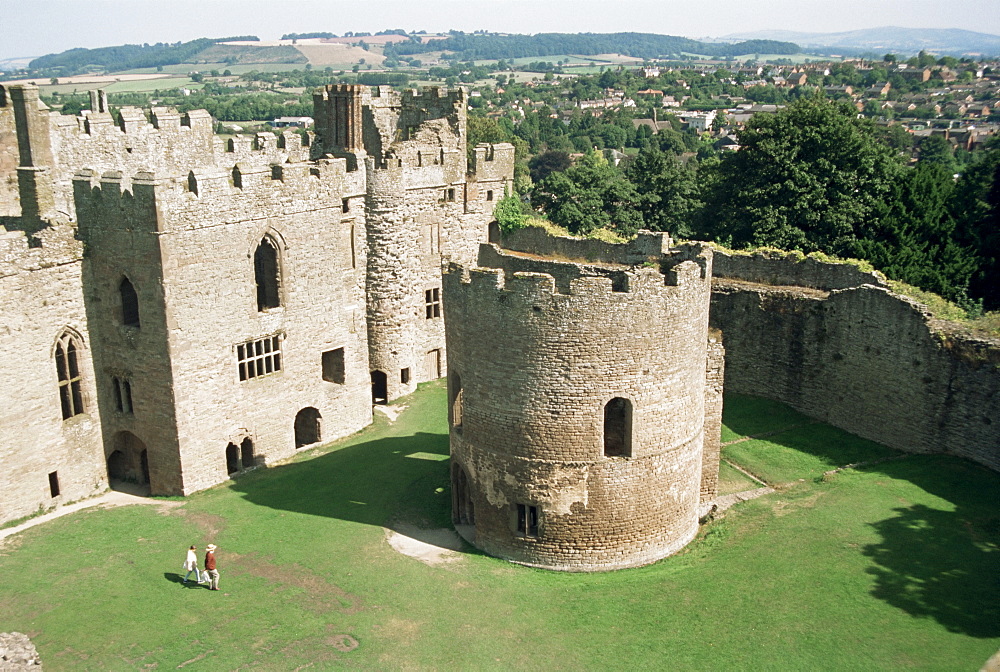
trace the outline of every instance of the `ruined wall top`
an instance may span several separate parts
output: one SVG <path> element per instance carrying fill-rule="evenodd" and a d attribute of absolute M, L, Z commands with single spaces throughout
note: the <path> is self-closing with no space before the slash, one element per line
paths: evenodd
<path fill-rule="evenodd" d="M 503 235 L 502 247 L 508 250 L 560 258 L 565 260 L 592 263 L 607 263 L 627 265 L 635 265 L 655 260 L 669 253 L 671 249 L 671 240 L 668 233 L 661 232 L 639 231 L 635 239 L 623 244 L 609 243 L 604 241 L 551 235 L 541 227 L 529 226 Z"/>
<path fill-rule="evenodd" d="M 689 244 L 670 249 L 667 235 L 644 232 L 642 236 L 627 244 L 590 247 L 584 244 L 600 241 L 576 241 L 582 243 L 574 257 L 557 253 L 552 258 L 544 258 L 545 252 L 529 256 L 503 250 L 495 244 L 481 244 L 477 268 L 466 268 L 457 264 L 449 264 L 448 273 L 461 275 L 464 282 L 471 282 L 474 286 L 532 294 L 543 293 L 573 295 L 584 293 L 610 294 L 654 294 L 659 296 L 676 295 L 679 287 L 682 293 L 696 285 L 705 288 L 710 284 L 713 251 L 707 245 Z M 586 257 L 581 255 L 588 249 L 606 252 L 603 259 L 596 254 Z"/>
<path fill-rule="evenodd" d="M 867 284 L 888 288 L 885 278 L 876 271 L 867 271 L 850 262 L 820 259 L 798 253 L 775 250 L 758 250 L 751 253 L 725 250 L 715 247 L 714 277 L 764 284 L 807 287 L 827 291 L 857 287 Z"/>
<path fill-rule="evenodd" d="M 0 224 L 0 279 L 27 271 L 32 271 L 77 262 L 82 259 L 83 243 L 75 238 L 75 228 L 64 222 L 57 222 L 32 235 L 19 231 L 9 231 Z"/>

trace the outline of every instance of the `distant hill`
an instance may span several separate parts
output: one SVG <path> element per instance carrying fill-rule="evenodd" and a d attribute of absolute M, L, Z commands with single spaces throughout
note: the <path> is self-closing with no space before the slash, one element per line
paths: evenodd
<path fill-rule="evenodd" d="M 258 41 L 257 36 L 242 36 L 215 39 L 203 38 L 187 42 L 170 44 L 163 43 L 138 45 L 124 45 L 91 49 L 76 48 L 56 54 L 47 55 L 32 60 L 28 67 L 33 70 L 53 72 L 66 76 L 101 69 L 110 72 L 191 62 L 199 53 L 220 42 L 229 41 Z"/>
<path fill-rule="evenodd" d="M 1000 56 L 1000 36 L 958 29 L 927 29 L 892 27 L 876 28 L 834 33 L 810 33 L 776 30 L 769 30 L 730 34 L 721 39 L 729 41 L 759 39 L 794 41 L 807 50 L 820 50 L 825 53 L 833 51 L 847 55 L 896 53 L 902 56 L 910 56 L 922 50 L 939 55 L 988 57 Z"/>
<path fill-rule="evenodd" d="M 756 39 L 736 44 L 703 42 L 682 37 L 642 33 L 581 33 L 577 34 L 543 33 L 532 35 L 471 34 L 455 33 L 444 39 L 429 42 L 411 41 L 387 46 L 385 53 L 402 56 L 444 50 L 455 52 L 462 60 L 498 59 L 551 56 L 564 54 L 589 55 L 616 53 L 639 58 L 654 58 L 677 57 L 684 53 L 693 53 L 722 58 L 757 53 L 780 54 L 790 55 L 800 52 L 799 46 L 789 42 L 761 39 Z"/>

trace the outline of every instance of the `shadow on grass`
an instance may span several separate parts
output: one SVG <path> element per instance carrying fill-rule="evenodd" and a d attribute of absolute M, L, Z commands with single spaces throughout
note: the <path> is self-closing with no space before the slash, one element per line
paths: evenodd
<path fill-rule="evenodd" d="M 871 595 L 918 618 L 932 618 L 950 631 L 980 638 L 1000 637 L 1000 513 L 995 506 L 1000 499 L 1000 475 L 968 460 L 942 455 L 910 455 L 901 460 L 879 460 L 905 454 L 824 424 L 814 424 L 790 429 L 763 439 L 733 444 L 724 448 L 726 457 L 773 483 L 822 478 L 824 471 L 849 464 L 878 461 L 857 471 L 880 474 L 909 483 L 946 502 L 936 506 L 925 501 L 892 507 L 893 516 L 866 523 L 879 534 L 881 541 L 865 546 L 861 552 L 874 563 L 866 571 L 875 578 Z M 795 411 L 776 402 L 740 395 L 726 396 L 726 417 L 732 431 L 750 434 L 772 431 L 798 424 Z"/>
<path fill-rule="evenodd" d="M 784 404 L 765 398 L 727 392 L 724 397 L 722 440 L 726 442 L 743 437 L 754 436 L 784 429 L 812 421 L 809 417 L 804 415 Z"/>
<path fill-rule="evenodd" d="M 194 581 L 185 582 L 182 575 L 172 572 L 164 572 L 164 578 L 170 582 L 178 584 L 188 589 L 208 589 L 208 584 L 200 584 Z"/>
<path fill-rule="evenodd" d="M 874 596 L 916 617 L 932 618 L 950 631 L 978 638 L 1000 637 L 1000 516 L 994 504 L 1000 500 L 1000 477 L 984 468 L 961 459 L 938 456 L 922 456 L 903 462 L 887 463 L 868 469 L 911 482 L 952 504 L 956 510 L 949 511 L 918 504 L 895 508 L 895 516 L 870 524 L 883 540 L 864 547 L 862 552 L 876 563 L 867 572 L 875 577 Z"/>
<path fill-rule="evenodd" d="M 378 526 L 398 531 L 405 525 L 407 535 L 432 544 L 431 538 L 421 539 L 418 530 L 452 529 L 448 436 L 443 434 L 419 433 L 409 436 L 380 438 L 344 447 L 308 460 L 275 467 L 246 475 L 233 483 L 231 489 L 241 493 L 245 500 L 269 508 Z M 469 546 L 467 552 L 480 554 Z"/>

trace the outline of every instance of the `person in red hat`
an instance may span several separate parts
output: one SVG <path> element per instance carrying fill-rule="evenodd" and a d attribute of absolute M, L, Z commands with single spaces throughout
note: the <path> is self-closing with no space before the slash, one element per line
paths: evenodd
<path fill-rule="evenodd" d="M 210 590 L 219 590 L 218 586 L 219 580 L 219 574 L 216 561 L 215 552 L 217 546 L 213 544 L 209 544 L 206 548 L 206 553 L 204 565 L 205 572 L 208 574 L 210 585 Z"/>

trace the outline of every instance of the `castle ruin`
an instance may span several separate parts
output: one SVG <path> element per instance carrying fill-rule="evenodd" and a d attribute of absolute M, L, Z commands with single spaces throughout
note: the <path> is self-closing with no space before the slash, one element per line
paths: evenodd
<path fill-rule="evenodd" d="M 502 251 L 495 245 L 483 245 L 475 268 L 452 262 L 444 276 L 447 322 L 453 510 L 458 530 L 483 551 L 527 565 L 574 571 L 610 570 L 647 564 L 676 552 L 694 538 L 699 526 L 699 505 L 715 498 L 719 462 L 723 353 L 718 338 L 709 332 L 712 249 L 698 243 L 671 248 L 668 235 L 641 232 L 636 240 L 600 256 L 591 254 L 585 241 L 575 255 L 565 248 L 557 260 Z"/>
<path fill-rule="evenodd" d="M 716 495 L 723 377 L 728 390 L 774 398 L 830 423 L 900 450 L 956 454 L 1000 470 L 1000 346 L 957 332 L 933 319 L 921 305 L 892 292 L 881 277 L 845 265 L 782 256 L 729 254 L 698 243 L 672 246 L 666 235 L 644 233 L 627 246 L 556 238 L 531 227 L 503 237 L 501 248 L 489 244 L 494 204 L 512 184 L 514 150 L 510 144 L 481 145 L 466 153 L 466 93 L 437 87 L 399 93 L 385 87 L 331 85 L 314 94 L 316 132 L 217 136 L 207 112 L 123 108 L 114 116 L 100 91 L 80 116 L 49 112 L 33 86 L 0 87 L 0 366 L 6 383 L 0 404 L 0 524 L 105 491 L 113 482 L 139 482 L 154 494 L 185 495 L 294 455 L 298 449 L 345 436 L 372 422 L 372 407 L 413 391 L 417 383 L 449 374 L 454 519 L 468 539 L 490 553 L 529 565 L 581 571 L 637 566 L 671 554 L 688 542 L 697 531 L 697 512 Z"/>
<path fill-rule="evenodd" d="M 440 269 L 444 258 L 471 259 L 488 234 L 493 207 L 513 178 L 513 146 L 505 144 L 477 146 L 470 165 L 465 148 L 466 92 L 436 88 L 397 93 L 387 87 L 329 86 L 315 94 L 316 134 L 264 133 L 221 140 L 206 112 L 124 108 L 113 117 L 102 93 L 94 92 L 89 110 L 74 118 L 53 113 L 40 102 L 36 86 L 0 87 L 0 158 L 18 158 L 0 190 L 0 367 L 7 383 L 0 415 L 0 521 L 7 521 L 104 491 L 112 480 L 147 484 L 152 494 L 184 495 L 215 485 L 240 472 L 290 457 L 297 449 L 350 434 L 371 422 L 373 402 L 381 404 L 413 391 L 419 382 L 439 378 L 446 369 Z"/>

